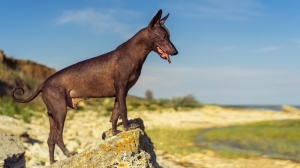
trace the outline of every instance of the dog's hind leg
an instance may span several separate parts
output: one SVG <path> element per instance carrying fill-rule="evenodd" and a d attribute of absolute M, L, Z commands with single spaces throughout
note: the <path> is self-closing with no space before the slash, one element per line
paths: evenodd
<path fill-rule="evenodd" d="M 51 164 L 55 162 L 57 161 L 54 158 L 55 141 L 55 138 L 54 138 L 56 129 L 54 123 L 53 119 L 51 115 L 51 113 L 49 110 L 48 112 L 50 127 L 50 131 L 49 136 L 47 141 L 49 149 L 49 153 L 50 163 Z"/>
<path fill-rule="evenodd" d="M 57 133 L 56 134 L 56 143 L 63 152 L 65 156 L 69 157 L 74 155 L 77 153 L 75 152 L 70 152 L 66 147 L 63 140 L 63 134 L 64 124 L 66 116 L 67 111 L 66 110 L 66 106 L 64 111 L 60 111 L 55 117 L 54 115 L 54 121 L 56 128 Z"/>
<path fill-rule="evenodd" d="M 55 162 L 54 157 L 54 150 L 55 144 L 57 144 L 64 154 L 68 157 L 73 155 L 76 153 L 69 152 L 69 151 L 66 147 L 63 141 L 63 132 L 64 124 L 67 112 L 67 109 L 65 95 L 63 91 L 60 92 L 59 89 L 55 89 L 55 92 L 48 89 L 43 92 L 43 99 L 47 107 L 50 125 L 50 131 L 48 141 L 49 150 L 50 162 L 51 163 Z"/>

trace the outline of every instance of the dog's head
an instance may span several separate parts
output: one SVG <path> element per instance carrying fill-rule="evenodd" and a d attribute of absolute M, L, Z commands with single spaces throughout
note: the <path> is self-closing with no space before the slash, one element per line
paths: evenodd
<path fill-rule="evenodd" d="M 169 63 L 171 63 L 170 56 L 168 55 L 176 55 L 179 53 L 178 52 L 175 47 L 170 40 L 170 34 L 168 30 L 165 26 L 164 23 L 167 19 L 169 15 L 168 13 L 164 18 L 161 19 L 162 14 L 162 10 L 159 10 L 148 25 L 149 37 L 152 41 L 152 44 L 151 49 L 159 54 L 161 58 L 168 60 Z"/>

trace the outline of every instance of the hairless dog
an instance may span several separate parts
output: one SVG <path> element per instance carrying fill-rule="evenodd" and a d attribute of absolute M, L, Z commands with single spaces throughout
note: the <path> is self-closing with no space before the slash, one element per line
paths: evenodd
<path fill-rule="evenodd" d="M 162 9 L 156 14 L 147 27 L 142 29 L 127 41 L 119 46 L 114 50 L 105 54 L 86 60 L 77 63 L 61 70 L 46 79 L 30 97 L 25 100 L 19 99 L 14 96 L 16 90 L 20 90 L 24 93 L 23 88 L 17 87 L 12 92 L 12 97 L 16 102 L 25 103 L 32 101 L 36 96 L 42 92 L 42 98 L 48 111 L 50 126 L 50 131 L 48 141 L 50 161 L 51 164 L 55 162 L 54 157 L 54 151 L 56 143 L 67 157 L 74 155 L 77 152 L 69 152 L 63 141 L 63 132 L 64 124 L 67 112 L 67 107 L 77 109 L 77 102 L 90 98 L 115 97 L 115 102 L 110 121 L 112 124 L 112 134 L 115 135 L 119 132 L 116 128 L 118 118 L 121 117 L 125 130 L 136 126 L 129 123 L 127 116 L 126 98 L 128 91 L 137 81 L 141 73 L 142 66 L 148 54 L 152 51 L 156 52 L 164 59 L 171 63 L 170 56 L 178 54 L 178 52 L 170 40 L 170 34 L 164 23 L 170 14 L 161 19 Z"/>

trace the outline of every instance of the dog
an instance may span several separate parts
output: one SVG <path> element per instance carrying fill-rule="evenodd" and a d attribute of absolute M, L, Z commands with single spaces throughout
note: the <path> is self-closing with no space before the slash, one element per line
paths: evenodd
<path fill-rule="evenodd" d="M 126 130 L 137 126 L 129 123 L 127 116 L 126 98 L 128 91 L 137 81 L 141 73 L 142 67 L 148 55 L 151 51 L 155 51 L 164 59 L 171 63 L 170 54 L 171 56 L 179 54 L 177 50 L 170 40 L 170 35 L 169 31 L 164 24 L 170 14 L 161 19 L 162 13 L 161 8 L 152 19 L 148 26 L 142 29 L 131 38 L 119 46 L 114 50 L 105 54 L 76 63 L 57 72 L 45 80 L 30 97 L 25 100 L 15 97 L 15 92 L 20 89 L 24 95 L 24 88 L 18 87 L 12 91 L 11 95 L 14 100 L 21 103 L 27 103 L 31 101 L 42 92 L 42 98 L 46 106 L 50 124 L 50 130 L 49 137 L 47 141 L 49 149 L 49 156 L 51 164 L 55 162 L 54 157 L 55 144 L 62 150 L 65 156 L 69 157 L 76 154 L 76 152 L 70 152 L 66 147 L 63 141 L 63 132 L 64 124 L 67 112 L 67 107 L 74 109 L 78 109 L 77 104 L 79 101 L 92 98 L 115 97 L 114 107 L 112 113 L 110 121 L 112 124 L 112 134 L 115 135 L 120 132 L 116 128 L 118 118 L 120 117 Z"/>

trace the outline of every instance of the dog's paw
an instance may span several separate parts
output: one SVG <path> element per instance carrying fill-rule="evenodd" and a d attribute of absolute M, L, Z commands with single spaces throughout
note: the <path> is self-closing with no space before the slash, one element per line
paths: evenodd
<path fill-rule="evenodd" d="M 75 151 L 74 152 L 70 152 L 66 153 L 66 157 L 70 157 L 75 155 L 79 153 Z"/>
<path fill-rule="evenodd" d="M 50 160 L 50 165 L 55 163 L 56 162 L 58 161 L 56 160 L 52 160 L 51 162 Z"/>
<path fill-rule="evenodd" d="M 114 136 L 120 133 L 121 132 L 123 131 L 117 130 L 113 131 L 112 129 L 112 135 Z"/>

